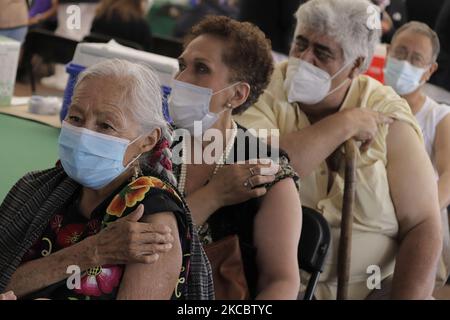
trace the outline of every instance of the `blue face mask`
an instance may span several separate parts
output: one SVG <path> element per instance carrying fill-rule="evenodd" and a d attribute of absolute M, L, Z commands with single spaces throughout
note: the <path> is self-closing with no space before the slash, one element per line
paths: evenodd
<path fill-rule="evenodd" d="M 69 177 L 86 187 L 98 190 L 107 185 L 125 171 L 135 161 L 139 158 L 140 154 L 124 168 L 123 163 L 124 157 L 127 147 L 140 138 L 139 137 L 131 142 L 128 140 L 100 133 L 83 128 L 73 126 L 64 121 L 62 127 L 59 139 L 59 156 L 62 166 Z"/>
<path fill-rule="evenodd" d="M 385 71 L 385 83 L 393 88 L 399 95 L 403 96 L 411 93 L 418 89 L 421 84 L 422 86 L 421 78 L 425 73 L 427 69 L 418 68 L 414 66 L 404 59 L 403 61 L 390 57 L 389 56 L 387 63 Z"/>

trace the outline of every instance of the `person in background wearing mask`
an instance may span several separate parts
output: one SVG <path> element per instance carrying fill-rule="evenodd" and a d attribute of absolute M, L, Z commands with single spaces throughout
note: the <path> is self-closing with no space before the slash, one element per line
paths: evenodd
<path fill-rule="evenodd" d="M 26 0 L 2 0 L 0 7 L 0 36 L 5 36 L 14 39 L 18 41 L 22 44 L 24 41 L 27 33 L 28 27 L 28 10 Z"/>
<path fill-rule="evenodd" d="M 343 150 L 340 145 L 352 137 L 363 143 L 356 160 L 356 173 L 357 185 L 355 197 L 350 280 L 348 286 L 350 299 L 365 299 L 379 290 L 371 290 L 367 285 L 369 267 L 375 265 L 380 267 L 381 290 L 389 294 L 378 298 L 409 299 L 430 299 L 435 283 L 435 273 L 442 247 L 442 238 L 437 191 L 432 165 L 424 149 L 421 131 L 406 102 L 390 88 L 369 77 L 362 75 L 371 61 L 381 31 L 368 25 L 371 2 L 364 0 L 310 0 L 296 12 L 297 26 L 289 60 L 276 68 L 270 84 L 257 103 L 235 120 L 248 128 L 280 129 L 280 147 L 288 153 L 292 164 L 302 178 L 300 195 L 303 205 L 319 211 L 327 219 L 332 231 L 332 243 L 316 293 L 318 299 L 335 299 L 337 286 L 337 251 L 339 241 L 344 184 Z"/>
<path fill-rule="evenodd" d="M 152 33 L 146 17 L 153 1 L 145 0 L 101 0 L 97 8 L 96 15 L 92 24 L 91 31 L 92 34 L 98 34 L 112 38 L 116 38 L 131 41 L 141 46 L 146 51 L 150 51 L 152 47 Z"/>
<path fill-rule="evenodd" d="M 301 228 L 301 206 L 297 193 L 296 184 L 297 176 L 288 163 L 287 157 L 281 152 L 265 153 L 263 144 L 245 128 L 238 127 L 231 115 L 241 113 L 254 103 L 267 85 L 273 69 L 270 43 L 260 29 L 249 23 L 241 23 L 224 16 L 209 16 L 192 28 L 185 41 L 185 49 L 179 58 L 180 70 L 173 83 L 169 104 L 169 112 L 176 127 L 186 129 L 189 134 L 180 138 L 172 149 L 175 156 L 181 154 L 183 161 L 174 167 L 174 173 L 179 182 L 178 188 L 185 196 L 203 244 L 212 244 L 231 236 L 238 236 L 245 279 L 241 281 L 248 284 L 248 299 L 297 299 L 300 285 L 297 254 Z M 221 148 L 211 161 L 200 155 L 201 161 L 193 162 L 197 149 L 204 155 L 213 144 L 209 136 L 220 131 L 221 137 L 214 138 L 214 143 L 219 142 Z M 271 165 L 257 162 L 263 157 L 273 159 L 275 163 Z M 196 133 L 195 122 L 201 130 Z M 237 299 L 242 297 L 234 296 L 226 298 Z M 230 282 L 237 280 L 228 278 Z"/>
<path fill-rule="evenodd" d="M 171 154 L 169 148 L 171 132 L 161 110 L 162 102 L 160 84 L 155 74 L 145 66 L 118 59 L 112 59 L 97 64 L 85 70 L 78 78 L 69 112 L 63 123 L 59 139 L 59 162 L 54 168 L 30 173 L 21 178 L 8 194 L 0 207 L 0 292 L 11 290 L 21 299 L 45 298 L 62 300 L 171 299 L 209 299 L 213 298 L 211 271 L 200 245 L 187 208 L 175 187 L 176 182 L 171 170 Z M 70 266 L 78 266 L 78 281 L 66 281 L 69 276 L 76 276 L 75 269 L 68 272 Z"/>
<path fill-rule="evenodd" d="M 450 107 L 436 102 L 423 92 L 423 86 L 438 68 L 436 61 L 440 50 L 440 43 L 437 34 L 428 26 L 423 23 L 414 21 L 406 24 L 395 33 L 392 43 L 388 51 L 388 57 L 385 72 L 385 83 L 390 86 L 401 96 L 406 99 L 422 130 L 424 138 L 426 150 L 434 166 L 438 182 L 438 193 L 444 231 L 444 240 L 443 261 L 441 261 L 440 272 L 441 280 L 445 283 L 448 277 L 448 271 L 450 250 L 449 245 L 448 217 L 447 208 L 450 204 Z"/>

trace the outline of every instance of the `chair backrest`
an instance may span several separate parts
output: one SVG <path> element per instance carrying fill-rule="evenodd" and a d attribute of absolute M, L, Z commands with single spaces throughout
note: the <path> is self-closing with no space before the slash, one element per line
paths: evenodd
<path fill-rule="evenodd" d="M 310 273 L 323 271 L 323 266 L 328 250 L 330 243 L 330 229 L 328 224 L 324 217 L 321 214 L 310 208 L 302 207 L 303 214 L 302 229 L 299 247 L 298 250 L 298 258 L 300 269 L 304 270 Z"/>
<path fill-rule="evenodd" d="M 45 62 L 66 64 L 71 61 L 75 52 L 78 41 L 59 36 L 47 30 L 41 29 L 33 29 L 28 32 L 24 48 L 24 59 L 30 59 L 35 53 L 41 56 Z"/>
<path fill-rule="evenodd" d="M 180 40 L 175 38 L 153 35 L 152 38 L 152 47 L 150 52 L 161 55 L 166 56 L 173 58 L 178 58 L 182 54 L 183 50 L 183 42 Z"/>
<path fill-rule="evenodd" d="M 89 42 L 106 43 L 113 39 L 118 43 L 125 46 L 138 50 L 144 51 L 144 50 L 143 46 L 135 42 L 127 40 L 120 38 L 114 37 L 107 35 L 99 33 L 90 33 L 90 34 L 86 36 L 83 38 L 83 42 Z"/>

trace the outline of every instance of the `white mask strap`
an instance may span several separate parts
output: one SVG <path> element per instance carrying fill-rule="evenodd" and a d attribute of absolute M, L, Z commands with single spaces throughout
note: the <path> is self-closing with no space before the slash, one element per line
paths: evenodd
<path fill-rule="evenodd" d="M 350 61 L 350 62 L 346 64 L 338 71 L 332 76 L 331 76 L 330 80 L 332 80 L 346 68 L 355 61 Z"/>
<path fill-rule="evenodd" d="M 347 79 L 349 78 L 345 79 L 342 83 L 332 90 L 326 95 L 324 99 L 331 95 L 337 91 L 341 88 L 346 84 L 347 80 L 351 80 L 352 79 Z"/>
<path fill-rule="evenodd" d="M 239 84 L 242 82 L 240 81 L 238 82 L 237 82 L 220 90 L 213 93 L 213 95 L 219 94 L 220 93 Z"/>
<path fill-rule="evenodd" d="M 130 142 L 128 143 L 128 147 L 129 146 L 141 138 L 144 134 L 139 135 L 137 138 L 136 138 Z"/>
<path fill-rule="evenodd" d="M 134 158 L 126 165 L 125 170 L 127 170 L 131 165 L 132 164 L 137 160 L 138 160 L 143 153 L 141 153 Z"/>
<path fill-rule="evenodd" d="M 125 168 L 126 169 L 128 169 L 132 163 L 134 163 L 137 159 L 138 161 L 139 157 L 144 153 L 141 153 L 138 155 L 129 162 Z M 140 135 L 129 143 L 127 147 L 127 148 L 142 137 L 143 136 L 145 135 L 143 134 Z"/>
<path fill-rule="evenodd" d="M 329 96 L 336 92 L 337 91 L 341 88 L 346 84 L 347 80 L 352 80 L 347 78 L 342 83 L 332 90 L 326 95 L 324 99 Z M 341 72 L 347 67 L 354 62 L 352 60 L 351 62 L 346 64 L 337 72 L 331 77 L 331 81 L 333 79 Z"/>

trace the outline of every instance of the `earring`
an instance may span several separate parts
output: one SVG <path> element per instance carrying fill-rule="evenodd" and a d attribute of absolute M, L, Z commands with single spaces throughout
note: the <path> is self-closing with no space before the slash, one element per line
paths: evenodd
<path fill-rule="evenodd" d="M 227 103 L 226 106 L 226 108 L 231 109 L 233 108 L 231 107 L 233 107 L 231 103 Z"/>
<path fill-rule="evenodd" d="M 133 174 L 132 179 L 134 182 L 141 174 L 141 170 L 139 165 L 135 165 L 137 166 L 134 166 L 133 170 Z"/>

